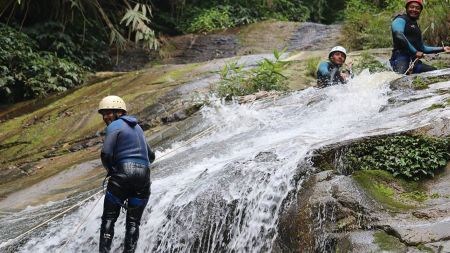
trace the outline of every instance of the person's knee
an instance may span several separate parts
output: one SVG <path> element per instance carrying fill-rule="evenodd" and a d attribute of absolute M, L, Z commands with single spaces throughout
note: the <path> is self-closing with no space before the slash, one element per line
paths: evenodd
<path fill-rule="evenodd" d="M 422 73 L 436 70 L 438 69 L 434 67 L 426 64 L 420 63 L 421 64 L 417 64 L 414 70 L 414 73 Z"/>
<path fill-rule="evenodd" d="M 398 73 L 400 74 L 404 74 L 408 69 L 409 67 L 409 63 L 405 61 L 397 61 L 392 64 L 392 66 L 393 70 Z"/>

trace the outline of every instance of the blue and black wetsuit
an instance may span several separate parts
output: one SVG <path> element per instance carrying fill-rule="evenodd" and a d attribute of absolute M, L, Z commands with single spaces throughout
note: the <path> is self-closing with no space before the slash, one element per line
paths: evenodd
<path fill-rule="evenodd" d="M 324 61 L 319 64 L 319 65 L 317 73 L 317 83 L 320 88 L 327 87 L 327 86 L 341 84 L 346 83 L 346 80 L 342 77 L 340 69 L 342 65 L 338 65 L 328 61 Z"/>
<path fill-rule="evenodd" d="M 408 70 L 410 62 L 415 60 L 415 56 L 418 51 L 428 54 L 429 53 L 437 53 L 445 51 L 440 47 L 432 47 L 424 45 L 421 31 L 416 20 L 411 18 L 406 14 L 396 16 L 394 19 L 391 26 L 393 39 L 393 50 L 390 62 L 392 67 L 395 72 L 403 74 Z M 435 70 L 436 68 L 425 64 L 420 61 L 419 60 L 413 69 L 413 73 L 420 73 Z"/>
<path fill-rule="evenodd" d="M 110 177 L 108 182 L 104 205 L 100 235 L 100 252 L 109 252 L 114 234 L 114 224 L 119 216 L 121 208 L 127 200 L 126 232 L 125 239 L 124 252 L 134 252 L 139 235 L 139 227 L 141 218 L 150 194 L 150 171 L 149 166 L 154 161 L 155 156 L 146 141 L 142 129 L 137 123 L 136 118 L 129 116 L 123 116 L 113 121 L 106 129 L 106 134 L 101 154 L 101 158 L 103 165 L 107 170 Z"/>

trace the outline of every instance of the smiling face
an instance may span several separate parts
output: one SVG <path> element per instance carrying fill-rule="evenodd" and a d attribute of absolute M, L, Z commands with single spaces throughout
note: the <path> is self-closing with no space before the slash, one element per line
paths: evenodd
<path fill-rule="evenodd" d="M 333 62 L 335 64 L 340 65 L 344 64 L 346 57 L 346 55 L 344 53 L 340 52 L 335 52 L 331 55 L 330 59 L 332 63 Z"/>
<path fill-rule="evenodd" d="M 407 5 L 406 10 L 408 16 L 414 19 L 418 19 L 422 10 L 422 6 L 418 3 L 416 2 L 412 2 Z"/>
<path fill-rule="evenodd" d="M 109 109 L 104 109 L 100 111 L 100 113 L 102 116 L 103 120 L 107 126 L 113 122 L 115 119 L 116 121 L 116 116 L 117 114 L 117 118 L 118 117 L 122 116 L 123 112 L 119 110 L 120 111 Z M 115 116 L 114 112 L 116 112 L 116 114 Z"/>

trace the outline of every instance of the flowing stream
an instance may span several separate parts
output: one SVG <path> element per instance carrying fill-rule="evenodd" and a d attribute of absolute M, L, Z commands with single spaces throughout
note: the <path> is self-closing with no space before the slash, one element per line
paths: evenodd
<path fill-rule="evenodd" d="M 248 104 L 214 102 L 201 110 L 202 118 L 190 131 L 198 133 L 192 139 L 173 143 L 171 147 L 157 152 L 157 157 L 165 156 L 152 166 L 152 194 L 146 210 L 143 215 L 137 252 L 270 252 L 278 233 L 277 228 L 278 220 L 289 200 L 301 187 L 303 181 L 314 169 L 309 160 L 315 150 L 326 145 L 359 137 L 391 133 L 417 128 L 440 118 L 450 118 L 450 112 L 444 108 L 432 110 L 425 110 L 432 105 L 449 99 L 448 92 L 437 92 L 450 89 L 450 82 L 437 83 L 422 91 L 390 91 L 388 82 L 400 76 L 388 72 L 373 74 L 363 72 L 348 84 L 321 89 L 311 88 L 274 99 L 268 99 Z M 32 238 L 17 246 L 18 252 L 58 252 L 64 244 L 64 252 L 93 252 L 97 250 L 103 200 L 94 199 L 63 218 L 53 222 L 47 227 L 33 234 Z M 125 214 L 121 214 L 116 224 L 115 239 L 113 243 L 113 252 L 120 252 L 123 246 Z M 23 219 L 57 204 L 50 204 L 31 208 L 13 215 L 15 220 Z M 12 221 L 11 217 L 0 219 L 0 226 L 5 227 Z M 76 234 L 75 229 L 92 209 L 92 212 Z M 8 238 L 3 238 L 1 247 L 5 247 Z"/>

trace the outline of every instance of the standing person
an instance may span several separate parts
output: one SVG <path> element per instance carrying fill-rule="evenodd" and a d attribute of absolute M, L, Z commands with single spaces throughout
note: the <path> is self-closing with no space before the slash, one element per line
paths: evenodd
<path fill-rule="evenodd" d="M 417 22 L 423 9 L 423 0 L 406 0 L 406 14 L 399 15 L 394 18 L 391 26 L 393 41 L 393 47 L 392 56 L 390 60 L 391 65 L 394 71 L 401 74 L 420 73 L 435 70 L 437 69 L 425 64 L 420 61 L 424 54 L 444 52 L 450 52 L 450 47 L 432 47 L 424 45 L 422 37 L 422 33 Z M 415 63 L 414 67 L 410 68 L 410 64 Z M 409 73 L 406 72 L 410 69 Z"/>
<path fill-rule="evenodd" d="M 136 118 L 126 115 L 127 111 L 125 102 L 119 96 L 107 96 L 100 101 L 98 112 L 102 115 L 103 120 L 106 124 L 106 134 L 101 154 L 102 163 L 107 171 L 109 177 L 104 203 L 100 235 L 99 252 L 110 252 L 112 242 L 114 235 L 114 225 L 120 213 L 121 207 L 127 208 L 126 219 L 126 232 L 125 237 L 124 252 L 134 252 L 138 241 L 140 220 L 150 195 L 150 171 L 149 167 L 156 157 L 147 143 L 142 129 L 137 123 Z"/>
<path fill-rule="evenodd" d="M 346 83 L 351 75 L 351 71 L 345 72 L 341 70 L 341 66 L 342 67 L 346 60 L 347 54 L 346 49 L 341 46 L 337 46 L 332 48 L 328 56 L 329 61 L 322 61 L 319 65 L 317 75 L 317 82 L 319 87 L 326 87 L 332 85 L 341 84 Z"/>

